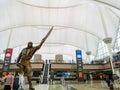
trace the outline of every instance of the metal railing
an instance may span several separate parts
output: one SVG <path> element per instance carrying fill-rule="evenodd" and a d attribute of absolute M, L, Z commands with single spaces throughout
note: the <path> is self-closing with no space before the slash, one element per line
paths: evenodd
<path fill-rule="evenodd" d="M 50 62 L 48 65 L 48 69 L 47 80 L 47 84 L 49 84 L 49 74 L 50 66 Z"/>
<path fill-rule="evenodd" d="M 43 74 L 41 79 L 41 83 L 43 83 L 44 72 L 45 72 L 46 63 L 44 63 Z"/>

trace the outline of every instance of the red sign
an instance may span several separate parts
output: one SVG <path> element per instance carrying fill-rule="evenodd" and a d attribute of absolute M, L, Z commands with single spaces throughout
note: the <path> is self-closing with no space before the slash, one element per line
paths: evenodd
<path fill-rule="evenodd" d="M 5 58 L 11 58 L 13 49 L 11 48 L 7 48 L 5 54 Z"/>

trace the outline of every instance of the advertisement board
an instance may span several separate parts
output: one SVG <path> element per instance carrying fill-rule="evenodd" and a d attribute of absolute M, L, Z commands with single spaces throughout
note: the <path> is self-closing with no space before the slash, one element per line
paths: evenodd
<path fill-rule="evenodd" d="M 7 48 L 5 52 L 4 62 L 2 70 L 3 73 L 7 72 L 6 73 L 9 71 L 11 61 L 12 53 L 13 49 L 11 48 Z"/>
<path fill-rule="evenodd" d="M 78 81 L 81 82 L 83 81 L 83 68 L 82 55 L 82 51 L 80 50 L 76 50 L 76 54 L 77 66 L 77 71 Z"/>

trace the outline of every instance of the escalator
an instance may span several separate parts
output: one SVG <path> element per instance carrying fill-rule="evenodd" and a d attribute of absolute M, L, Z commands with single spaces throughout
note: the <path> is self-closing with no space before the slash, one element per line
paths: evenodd
<path fill-rule="evenodd" d="M 49 72 L 49 64 L 46 64 L 45 67 L 43 75 L 43 79 L 42 84 L 48 84 L 48 80 Z"/>

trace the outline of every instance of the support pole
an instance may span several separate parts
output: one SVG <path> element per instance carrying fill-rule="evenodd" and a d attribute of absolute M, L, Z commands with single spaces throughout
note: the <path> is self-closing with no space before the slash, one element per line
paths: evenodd
<path fill-rule="evenodd" d="M 111 45 L 112 39 L 111 37 L 108 37 L 103 39 L 104 42 L 107 46 L 109 52 L 110 58 L 110 63 L 112 71 L 112 74 L 116 73 L 114 72 L 114 68 L 112 60 L 113 60 L 112 53 L 112 49 L 110 43 Z"/>
<path fill-rule="evenodd" d="M 86 51 L 86 52 L 88 59 L 89 65 L 90 63 L 90 59 L 91 51 Z"/>

